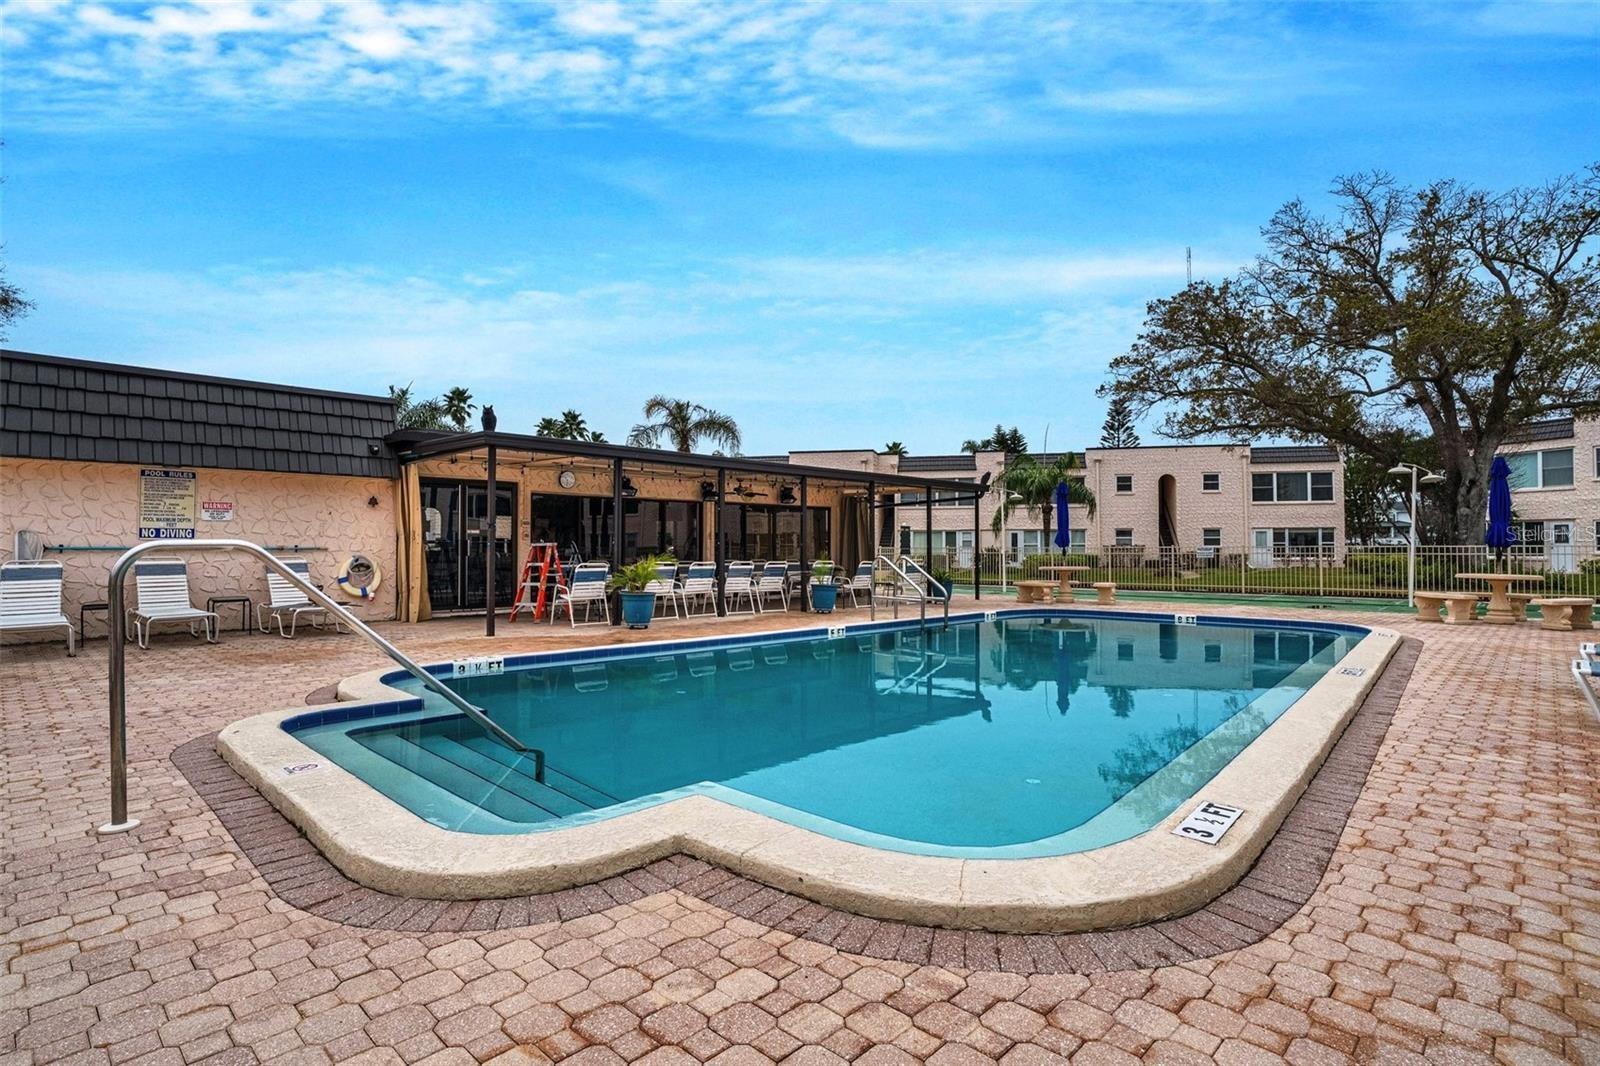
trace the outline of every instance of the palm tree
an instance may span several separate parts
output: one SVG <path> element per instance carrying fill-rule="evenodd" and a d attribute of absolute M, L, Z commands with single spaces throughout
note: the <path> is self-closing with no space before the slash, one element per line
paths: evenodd
<path fill-rule="evenodd" d="M 887 443 L 884 447 L 884 454 L 889 455 L 904 456 L 909 454 L 908 450 L 902 442 L 897 440 Z"/>
<path fill-rule="evenodd" d="M 643 412 L 646 422 L 634 426 L 628 437 L 628 444 L 641 447 L 659 447 L 663 437 L 679 452 L 692 452 L 700 441 L 704 440 L 737 453 L 743 441 L 738 427 L 733 418 L 698 404 L 657 395 L 644 404 Z"/>
<path fill-rule="evenodd" d="M 1023 454 L 1013 458 L 994 482 L 1000 494 L 1000 506 L 993 521 L 993 529 L 997 534 L 1015 509 L 1038 510 L 1042 513 L 1046 553 L 1050 551 L 1050 525 L 1056 485 L 1063 482 L 1067 485 L 1069 504 L 1083 507 L 1091 518 L 1095 511 L 1095 496 L 1083 481 L 1083 464 L 1075 454 L 1067 453 L 1048 463 L 1041 463 L 1031 455 Z"/>
<path fill-rule="evenodd" d="M 472 394 L 466 388 L 458 386 L 450 389 L 441 397 L 439 402 L 444 416 L 451 422 L 457 430 L 464 431 L 476 405 L 472 402 Z"/>
<path fill-rule="evenodd" d="M 389 395 L 395 404 L 395 423 L 397 429 L 448 430 L 460 428 L 454 425 L 446 414 L 443 401 L 437 398 L 415 401 L 412 396 L 413 383 L 403 387 L 389 386 Z"/>
<path fill-rule="evenodd" d="M 604 442 L 603 433 L 590 430 L 583 415 L 575 410 L 569 409 L 562 412 L 560 418 L 544 417 L 539 420 L 535 431 L 536 435 L 552 438 L 594 442 Z"/>

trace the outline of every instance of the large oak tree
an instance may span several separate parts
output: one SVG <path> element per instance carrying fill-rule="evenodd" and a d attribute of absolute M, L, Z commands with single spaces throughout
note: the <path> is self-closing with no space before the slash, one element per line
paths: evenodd
<path fill-rule="evenodd" d="M 1448 180 L 1412 190 L 1377 172 L 1337 180 L 1333 217 L 1322 217 L 1297 200 L 1282 207 L 1262 231 L 1267 250 L 1247 268 L 1219 284 L 1199 282 L 1149 305 L 1144 329 L 1129 351 L 1113 361 L 1107 396 L 1123 391 L 1142 409 L 1163 412 L 1162 433 L 1178 438 L 1275 436 L 1339 444 L 1387 465 L 1403 458 L 1396 443 L 1418 430 L 1432 439 L 1444 468 L 1448 537 L 1470 542 L 1482 537 L 1489 467 L 1497 447 L 1518 427 L 1544 417 L 1600 412 L 1600 168 L 1600 164 L 1542 186 L 1489 194 Z"/>

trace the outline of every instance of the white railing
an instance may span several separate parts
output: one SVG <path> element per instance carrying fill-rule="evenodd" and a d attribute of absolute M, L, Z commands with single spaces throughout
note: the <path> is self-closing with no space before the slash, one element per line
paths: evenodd
<path fill-rule="evenodd" d="M 1332 549 L 1223 545 L 1171 548 L 1135 545 L 1102 545 L 1082 551 L 1006 559 L 1004 585 L 1023 580 L 1055 578 L 1040 568 L 1064 564 L 1090 567 L 1073 577 L 1083 582 L 1112 581 L 1121 589 L 1184 593 L 1267 595 L 1405 600 L 1407 596 L 1408 560 L 1405 544 Z M 1461 578 L 1457 575 L 1503 569 L 1543 577 L 1542 583 L 1527 588 L 1548 594 L 1600 597 L 1600 554 L 1589 544 L 1520 545 L 1499 560 L 1491 549 L 1481 545 L 1420 545 L 1416 555 L 1416 589 L 1438 591 L 1485 591 L 1484 583 Z M 949 572 L 958 584 L 970 586 L 973 579 L 970 557 L 934 554 L 933 570 Z M 986 589 L 1003 585 L 1000 552 L 987 549 L 980 554 L 980 577 Z"/>

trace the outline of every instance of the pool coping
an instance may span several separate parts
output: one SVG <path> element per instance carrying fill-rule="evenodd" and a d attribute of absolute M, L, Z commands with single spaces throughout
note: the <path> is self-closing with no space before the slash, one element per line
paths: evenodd
<path fill-rule="evenodd" d="M 232 723 L 217 734 L 216 751 L 352 880 L 392 896 L 445 900 L 477 900 L 542 894 L 594 883 L 682 853 L 825 906 L 872 918 L 948 928 L 1021 933 L 1066 933 L 1134 926 L 1193 912 L 1239 882 L 1261 854 L 1379 678 L 1402 641 L 1398 634 L 1383 629 L 1295 620 L 1283 624 L 1366 632 L 1347 655 L 1209 782 L 1197 797 L 1244 807 L 1247 812 L 1219 843 L 1211 846 L 1173 836 L 1172 828 L 1192 810 L 1192 800 L 1143 834 L 1091 851 L 1039 858 L 961 859 L 892 852 L 834 839 L 704 795 L 689 796 L 579 826 L 504 837 L 453 832 L 425 822 L 309 748 L 282 728 L 286 720 L 329 710 L 342 719 L 358 710 L 348 703 L 282 710 Z M 815 639 L 817 629 L 779 632 L 524 657 L 538 662 L 637 654 L 643 648 L 676 648 L 762 639 Z M 343 699 L 392 706 L 411 697 L 384 684 L 396 672 L 387 668 L 346 679 L 338 688 Z M 1173 621 L 1172 614 L 1031 609 L 952 615 L 952 620 L 1007 615 L 1114 616 Z M 1201 616 L 1199 623 L 1262 625 L 1273 620 Z M 870 624 L 843 627 L 849 633 L 890 627 Z"/>

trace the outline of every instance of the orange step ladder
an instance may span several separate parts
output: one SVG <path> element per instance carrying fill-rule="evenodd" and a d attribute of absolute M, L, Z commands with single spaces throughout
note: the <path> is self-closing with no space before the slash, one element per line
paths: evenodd
<path fill-rule="evenodd" d="M 566 582 L 557 544 L 549 542 L 540 542 L 530 545 L 525 561 L 509 618 L 513 622 L 521 610 L 530 610 L 535 621 L 542 620 L 547 609 L 548 578 L 553 570 L 557 584 L 565 586 Z M 528 592 L 537 565 L 537 591 L 532 604 L 528 603 Z"/>

